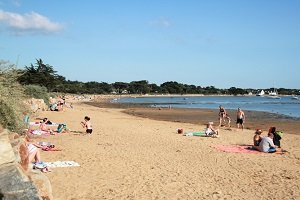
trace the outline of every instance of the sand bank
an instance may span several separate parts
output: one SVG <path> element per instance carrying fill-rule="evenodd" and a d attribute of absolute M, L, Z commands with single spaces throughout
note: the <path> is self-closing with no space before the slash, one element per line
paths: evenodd
<path fill-rule="evenodd" d="M 85 115 L 90 115 L 94 130 L 92 136 L 73 132 L 38 139 L 52 142 L 63 151 L 49 152 L 42 152 L 43 161 L 51 162 L 62 160 L 72 160 L 79 163 L 81 167 L 55 168 L 47 175 L 52 183 L 54 199 L 300 199 L 300 149 L 299 145 L 300 135 L 286 133 L 282 142 L 283 148 L 289 151 L 283 155 L 267 154 L 245 154 L 220 152 L 210 146 L 220 144 L 251 144 L 254 130 L 221 129 L 221 138 L 186 137 L 176 133 L 177 128 L 182 128 L 186 131 L 196 131 L 205 129 L 200 120 L 196 124 L 179 122 L 160 121 L 126 114 L 124 108 L 101 108 L 79 103 L 74 103 L 74 109 L 68 109 L 63 112 L 42 112 L 40 117 L 47 117 L 54 122 L 64 122 L 73 131 L 83 130 L 80 123 Z M 206 122 L 209 117 L 209 110 L 208 113 L 202 115 Z M 215 114 L 211 113 L 212 118 L 216 119 Z"/>

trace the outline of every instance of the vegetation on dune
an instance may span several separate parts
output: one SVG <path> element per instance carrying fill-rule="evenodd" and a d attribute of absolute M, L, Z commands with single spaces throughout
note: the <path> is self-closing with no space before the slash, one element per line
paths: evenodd
<path fill-rule="evenodd" d="M 20 75 L 20 71 L 16 70 L 13 65 L 9 63 L 4 61 L 0 61 L 0 117 L 0 123 L 4 129 L 6 128 L 12 131 L 19 131 L 24 128 L 24 124 L 22 118 L 24 117 L 24 113 L 28 113 L 27 107 L 24 105 L 23 101 L 25 97 L 24 89 L 17 81 L 17 79 Z"/>
<path fill-rule="evenodd" d="M 50 96 L 48 92 L 47 93 L 47 88 L 43 86 L 35 85 L 25 85 L 24 88 L 25 89 L 24 91 L 27 96 L 37 99 L 43 99 L 46 104 L 49 105 L 49 100 Z"/>

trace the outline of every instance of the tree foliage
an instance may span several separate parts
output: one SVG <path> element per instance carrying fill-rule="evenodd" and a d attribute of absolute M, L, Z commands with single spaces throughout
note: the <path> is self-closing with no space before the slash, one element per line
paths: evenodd
<path fill-rule="evenodd" d="M 243 95 L 250 92 L 255 93 L 259 90 L 257 89 L 245 89 L 234 87 L 227 89 L 219 89 L 213 86 L 205 86 L 207 87 L 179 83 L 175 81 L 168 81 L 158 85 L 150 83 L 146 80 L 131 81 L 130 83 L 122 82 L 109 83 L 92 81 L 85 82 L 66 80 L 66 78 L 60 75 L 58 75 L 53 66 L 44 63 L 42 59 L 37 59 L 35 65 L 31 64 L 28 68 L 26 65 L 24 70 L 22 70 L 23 74 L 18 79 L 21 84 L 26 85 L 39 85 L 46 88 L 48 92 L 68 93 L 79 94 L 108 94 L 112 93 L 119 94 L 127 93 L 134 94 L 146 94 L 151 93 L 155 94 L 159 93 L 166 94 L 200 94 L 209 95 L 213 94 L 222 95 L 226 94 L 229 95 Z M 286 95 L 291 94 L 300 95 L 299 89 L 290 89 L 280 88 L 278 90 L 279 94 Z M 265 91 L 269 91 L 274 90 L 271 88 L 266 88 Z"/>

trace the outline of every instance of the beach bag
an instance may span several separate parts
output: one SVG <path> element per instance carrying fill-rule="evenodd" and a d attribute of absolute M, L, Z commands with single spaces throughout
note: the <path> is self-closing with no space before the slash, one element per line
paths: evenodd
<path fill-rule="evenodd" d="M 59 124 L 57 128 L 57 132 L 60 133 L 64 130 L 66 130 L 66 124 Z"/>

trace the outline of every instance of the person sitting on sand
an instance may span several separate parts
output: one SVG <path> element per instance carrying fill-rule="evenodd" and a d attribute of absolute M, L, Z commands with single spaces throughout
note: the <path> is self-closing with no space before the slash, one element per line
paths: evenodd
<path fill-rule="evenodd" d="M 276 147 L 273 142 L 273 135 L 272 133 L 268 133 L 268 136 L 262 138 L 262 139 L 259 145 L 258 150 L 262 152 L 268 153 L 272 153 L 276 152 Z"/>
<path fill-rule="evenodd" d="M 81 122 L 81 126 L 82 124 L 83 128 L 86 128 L 86 133 L 91 134 L 92 134 L 92 125 L 90 121 L 90 117 L 86 116 L 84 118 L 84 122 Z"/>
<path fill-rule="evenodd" d="M 254 149 L 259 150 L 258 147 L 259 149 L 259 145 L 262 139 L 261 135 L 262 131 L 261 129 L 256 129 L 255 134 L 253 138 L 253 144 L 254 142 L 253 147 Z"/>
<path fill-rule="evenodd" d="M 41 161 L 40 149 L 38 148 L 44 148 L 41 145 L 33 143 L 32 144 L 27 136 L 25 138 L 25 142 L 27 147 L 28 153 L 28 162 L 31 163 L 33 162 L 34 163 L 34 167 L 41 169 L 42 172 L 47 172 L 51 170 Z"/>
<path fill-rule="evenodd" d="M 205 130 L 205 134 L 206 136 L 215 137 L 219 137 L 219 130 L 214 128 L 213 127 L 213 122 L 208 122 Z"/>
<path fill-rule="evenodd" d="M 54 134 L 53 130 L 52 130 L 49 128 L 47 128 L 48 118 L 44 118 L 39 127 L 39 130 L 44 131 L 50 134 Z"/>
<path fill-rule="evenodd" d="M 276 127 L 270 127 L 269 129 L 269 133 L 272 133 L 274 137 L 273 136 L 273 141 L 274 145 L 280 148 L 281 146 L 280 142 L 281 138 L 281 137 L 276 130 Z"/>

